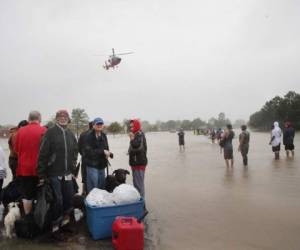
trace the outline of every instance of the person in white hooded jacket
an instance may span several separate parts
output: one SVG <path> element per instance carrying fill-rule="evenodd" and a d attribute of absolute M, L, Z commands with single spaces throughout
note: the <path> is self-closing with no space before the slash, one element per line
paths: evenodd
<path fill-rule="evenodd" d="M 1 193 L 4 180 L 4 179 L 6 176 L 6 171 L 5 158 L 5 154 L 0 144 L 0 193 Z"/>
<path fill-rule="evenodd" d="M 271 132 L 271 139 L 269 144 L 272 145 L 272 151 L 274 152 L 275 156 L 275 160 L 279 160 L 279 156 L 281 140 L 281 134 L 282 134 L 281 130 L 277 121 L 275 121 L 273 127 L 273 128 Z"/>

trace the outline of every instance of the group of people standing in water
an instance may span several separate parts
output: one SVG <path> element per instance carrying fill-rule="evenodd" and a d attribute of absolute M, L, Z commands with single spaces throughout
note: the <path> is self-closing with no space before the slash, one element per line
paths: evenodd
<path fill-rule="evenodd" d="M 269 144 L 272 146 L 272 150 L 275 156 L 275 160 L 279 160 L 280 156 L 281 141 L 283 141 L 283 145 L 285 146 L 286 156 L 289 157 L 294 157 L 294 142 L 295 130 L 292 126 L 291 122 L 287 121 L 284 124 L 284 128 L 283 133 L 279 125 L 279 124 L 276 120 L 272 126 L 271 137 Z M 233 149 L 232 141 L 235 136 L 233 129 L 231 124 L 227 124 L 224 130 L 220 129 L 220 128 L 216 131 L 213 129 L 209 131 L 209 134 L 213 144 L 216 138 L 221 149 L 221 153 L 223 152 L 224 157 L 227 168 L 233 168 L 234 164 Z M 239 135 L 239 143 L 238 150 L 241 154 L 243 160 L 243 164 L 246 168 L 248 165 L 248 157 L 250 138 L 250 134 L 248 130 L 246 125 L 241 125 L 241 131 Z M 180 150 L 184 149 L 184 132 L 181 128 L 178 133 L 179 143 Z"/>
<path fill-rule="evenodd" d="M 294 142 L 295 131 L 292 126 L 291 122 L 288 121 L 284 123 L 283 138 L 283 145 L 285 146 L 286 156 L 289 157 L 294 157 L 294 147 L 295 149 Z M 272 151 L 273 151 L 275 156 L 275 160 L 279 160 L 280 156 L 282 132 L 278 122 L 274 122 L 271 133 L 271 138 L 269 143 L 272 147 Z"/>

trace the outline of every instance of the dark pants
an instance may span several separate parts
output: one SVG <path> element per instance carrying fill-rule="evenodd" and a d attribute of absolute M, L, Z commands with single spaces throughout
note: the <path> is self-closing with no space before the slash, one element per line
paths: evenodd
<path fill-rule="evenodd" d="M 38 177 L 36 176 L 19 176 L 18 178 L 20 185 L 20 191 L 22 195 L 22 198 L 28 200 L 32 200 L 36 198 L 37 187 L 38 183 Z"/>
<path fill-rule="evenodd" d="M 249 149 L 249 145 L 242 145 L 240 149 L 242 157 L 243 157 L 243 162 L 244 166 L 247 166 L 248 164 L 248 157 L 247 157 Z"/>
<path fill-rule="evenodd" d="M 74 194 L 73 185 L 73 184 L 72 180 L 66 180 L 62 179 L 61 181 L 58 177 L 50 177 L 50 184 L 53 190 L 55 198 L 55 200 L 52 213 L 52 222 L 53 226 L 59 226 L 63 219 L 63 216 L 71 213 L 73 209 L 73 205 L 72 202 Z"/>

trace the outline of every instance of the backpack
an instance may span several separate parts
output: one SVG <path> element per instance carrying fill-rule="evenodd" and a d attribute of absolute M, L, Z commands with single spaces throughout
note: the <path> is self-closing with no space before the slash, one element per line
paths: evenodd
<path fill-rule="evenodd" d="M 226 138 L 222 138 L 219 143 L 220 147 L 224 148 L 222 147 L 224 147 L 226 142 Z"/>

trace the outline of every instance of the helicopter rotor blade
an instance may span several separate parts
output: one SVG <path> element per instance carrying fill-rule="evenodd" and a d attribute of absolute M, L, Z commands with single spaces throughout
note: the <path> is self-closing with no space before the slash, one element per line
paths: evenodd
<path fill-rule="evenodd" d="M 128 52 L 126 53 L 119 53 L 114 55 L 122 55 L 133 54 L 135 52 Z"/>

